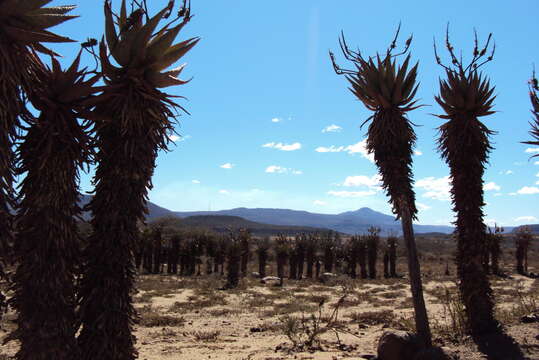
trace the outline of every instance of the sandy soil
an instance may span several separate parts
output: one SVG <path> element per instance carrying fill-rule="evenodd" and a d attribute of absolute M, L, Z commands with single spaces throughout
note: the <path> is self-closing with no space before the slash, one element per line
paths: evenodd
<path fill-rule="evenodd" d="M 260 283 L 255 279 L 244 279 L 239 289 L 223 291 L 218 289 L 223 281 L 217 277 L 183 278 L 177 276 L 145 275 L 140 277 L 134 303 L 142 318 L 136 329 L 137 343 L 140 359 L 154 360 L 191 359 L 263 359 L 267 360 L 296 359 L 330 360 L 337 359 L 363 359 L 376 353 L 377 340 L 384 331 L 391 329 L 412 329 L 412 302 L 406 279 L 351 280 L 342 278 L 325 285 L 308 280 L 286 281 L 283 288 Z M 523 351 L 529 359 L 539 359 L 539 324 L 521 324 L 519 318 L 525 311 L 522 303 L 532 299 L 539 300 L 539 281 L 516 275 L 509 279 L 492 281 L 500 311 L 498 316 L 505 325 L 508 332 L 520 344 Z M 448 309 L 450 299 L 456 297 L 454 278 L 445 277 L 425 282 L 425 294 L 431 325 L 436 343 L 454 351 L 463 359 L 485 359 L 470 339 L 464 336 L 456 336 Z M 320 342 L 308 350 L 295 348 L 283 329 L 286 317 L 305 318 L 322 315 L 322 327 L 334 310 L 335 305 L 345 292 L 349 293 L 339 307 L 337 319 L 330 330 L 320 336 Z M 18 344 L 10 343 L 0 348 L 0 359 L 7 359 L 15 353 Z M 9 313 L 3 321 L 0 342 L 12 328 L 13 313 Z M 524 297 L 520 301 L 518 293 Z"/>

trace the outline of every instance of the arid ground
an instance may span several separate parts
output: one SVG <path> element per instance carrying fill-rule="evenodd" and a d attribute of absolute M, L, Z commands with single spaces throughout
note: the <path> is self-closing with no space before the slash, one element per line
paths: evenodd
<path fill-rule="evenodd" d="M 377 339 L 388 329 L 413 330 L 412 301 L 406 278 L 365 280 L 361 279 L 352 280 L 344 276 L 322 283 L 310 280 L 285 280 L 283 288 L 268 284 L 262 284 L 256 278 L 244 278 L 236 290 L 218 290 L 225 281 L 218 276 L 185 277 L 166 275 L 140 275 L 134 302 L 140 314 L 140 322 L 135 326 L 140 359 L 156 360 L 175 359 L 273 359 L 367 359 L 376 353 Z M 462 313 L 456 292 L 454 272 L 449 276 L 431 274 L 441 269 L 441 264 L 426 264 L 424 274 L 425 293 L 435 344 L 451 349 L 463 359 L 485 359 L 471 339 L 463 335 L 460 320 Z M 521 323 L 521 317 L 537 309 L 539 302 L 539 280 L 512 274 L 507 278 L 491 277 L 497 301 L 497 315 L 509 334 L 519 343 L 523 353 L 531 359 L 539 359 L 539 323 Z M 9 312 L 1 322 L 0 340 L 13 328 L 14 313 Z M 13 342 L 2 346 L 0 350 L 0 359 L 10 359 L 17 350 L 17 344 Z M 308 330 L 317 325 L 322 333 L 307 346 Z"/>

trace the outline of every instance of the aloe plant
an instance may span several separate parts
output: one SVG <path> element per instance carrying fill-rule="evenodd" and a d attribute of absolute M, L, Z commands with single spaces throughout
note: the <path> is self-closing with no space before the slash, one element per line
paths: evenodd
<path fill-rule="evenodd" d="M 446 114 L 436 115 L 447 122 L 439 127 L 438 147 L 442 157 L 450 167 L 451 193 L 453 208 L 456 213 L 457 267 L 460 294 L 465 307 L 468 331 L 473 335 L 479 335 L 496 331 L 499 325 L 494 316 L 494 301 L 491 286 L 482 264 L 486 240 L 486 227 L 483 220 L 483 176 L 489 153 L 493 148 L 489 138 L 493 133 L 479 118 L 493 114 L 494 88 L 486 76 L 479 72 L 480 67 L 494 59 L 495 44 L 488 55 L 491 33 L 481 49 L 476 34 L 472 59 L 468 65 L 464 65 L 461 59 L 457 58 L 454 48 L 449 40 L 449 30 L 446 34 L 446 47 L 451 58 L 451 65 L 443 65 L 434 45 L 436 61 L 445 69 L 446 79 L 439 81 L 440 93 L 434 98 Z"/>
<path fill-rule="evenodd" d="M 423 293 L 412 222 L 417 216 L 413 186 L 412 162 L 413 148 L 417 137 L 406 114 L 420 106 L 414 98 L 419 87 L 416 82 L 418 63 L 409 70 L 410 54 L 406 56 L 401 66 L 397 66 L 395 58 L 406 54 L 412 41 L 412 36 L 407 41 L 402 53 L 394 54 L 400 30 L 400 24 L 395 36 L 384 56 L 379 54 L 374 57 L 364 58 L 360 51 L 353 51 L 347 46 L 343 33 L 339 40 L 344 57 L 355 65 L 355 69 L 349 70 L 343 69 L 336 64 L 334 54 L 329 52 L 336 73 L 345 76 L 351 86 L 350 91 L 369 109 L 375 113 L 363 123 L 370 122 L 366 145 L 368 152 L 373 154 L 375 163 L 379 170 L 382 186 L 389 196 L 393 211 L 401 220 L 408 256 L 408 265 L 411 289 L 414 302 L 416 330 L 425 347 L 431 347 L 431 335 Z"/>
<path fill-rule="evenodd" d="M 131 295 L 134 289 L 134 270 L 133 251 L 138 230 L 137 223 L 143 222 L 147 209 L 147 194 L 152 185 L 151 181 L 158 151 L 166 149 L 178 109 L 184 109 L 174 101 L 172 96 L 158 89 L 166 87 L 180 85 L 187 83 L 177 77 L 184 70 L 184 65 L 169 71 L 165 71 L 195 46 L 199 39 L 193 38 L 173 44 L 180 31 L 191 19 L 189 7 L 185 4 L 172 21 L 158 29 L 159 24 L 172 14 L 174 2 L 169 2 L 167 6 L 151 18 L 145 11 L 145 6 L 135 6 L 131 14 L 127 16 L 126 1 L 122 0 L 119 15 L 114 16 L 109 1 L 104 4 L 106 40 L 100 42 L 99 54 L 104 80 L 103 101 L 97 104 L 94 113 L 96 124 L 97 167 L 94 179 L 95 194 L 87 208 L 91 211 L 93 231 L 85 255 L 85 272 L 81 285 L 81 315 L 82 327 L 78 340 L 82 351 L 81 360 L 130 360 L 136 358 L 135 339 L 132 331 L 135 315 Z"/>
<path fill-rule="evenodd" d="M 49 7 L 43 7 L 51 1 L 35 0 L 1 0 L 0 5 L 0 279 L 8 280 L 7 276 L 2 267 L 9 262 L 12 254 L 11 247 L 14 241 L 13 217 L 10 210 L 17 208 L 13 186 L 15 165 L 14 145 L 21 125 L 20 119 L 27 122 L 31 121 L 32 117 L 25 107 L 23 96 L 23 89 L 31 89 L 35 76 L 36 65 L 31 48 L 49 55 L 54 55 L 54 52 L 42 45 L 42 42 L 67 42 L 72 40 L 52 33 L 46 29 L 76 17 L 67 15 L 75 6 Z M 5 306 L 5 297 L 0 291 L 0 318 Z"/>
<path fill-rule="evenodd" d="M 91 155 L 89 129 L 91 124 L 86 120 L 81 124 L 78 118 L 83 115 L 94 100 L 91 96 L 101 90 L 94 86 L 101 76 L 95 75 L 86 81 L 86 71 L 78 69 L 81 53 L 67 70 L 62 70 L 57 60 L 52 58 L 52 68 L 45 67 L 36 56 L 35 78 L 28 96 L 33 105 L 40 113 L 23 137 L 18 152 L 20 163 L 19 174 L 26 174 L 20 186 L 19 210 L 16 216 L 17 238 L 14 254 L 17 267 L 13 280 L 11 304 L 17 312 L 17 328 L 9 337 L 20 341 L 20 347 L 16 359 L 75 359 L 80 355 L 75 336 L 78 329 L 78 321 L 75 311 L 76 305 L 75 283 L 76 267 L 80 260 L 78 245 L 81 241 L 78 232 L 76 218 L 80 213 L 78 184 L 79 170 L 87 166 Z"/>

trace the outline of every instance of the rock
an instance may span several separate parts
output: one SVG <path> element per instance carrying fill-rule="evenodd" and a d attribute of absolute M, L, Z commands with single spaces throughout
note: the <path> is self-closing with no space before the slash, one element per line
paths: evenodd
<path fill-rule="evenodd" d="M 333 273 L 326 272 L 326 273 L 321 274 L 319 278 L 322 283 L 325 283 L 331 279 L 333 279 L 337 278 L 337 275 Z"/>
<path fill-rule="evenodd" d="M 520 321 L 523 323 L 532 323 L 539 322 L 539 314 L 533 313 L 535 314 L 529 314 L 521 317 Z"/>
<path fill-rule="evenodd" d="M 251 275 L 251 277 L 255 278 L 259 278 L 261 277 L 259 272 L 252 272 Z"/>
<path fill-rule="evenodd" d="M 260 282 L 264 284 L 271 283 L 275 284 L 279 284 L 281 281 L 282 280 L 278 277 L 272 276 L 267 276 L 263 278 L 262 278 Z"/>
<path fill-rule="evenodd" d="M 402 331 L 385 331 L 381 337 L 378 344 L 378 360 L 414 360 L 414 356 L 418 353 L 421 348 L 421 346 L 416 335 L 415 334 Z"/>

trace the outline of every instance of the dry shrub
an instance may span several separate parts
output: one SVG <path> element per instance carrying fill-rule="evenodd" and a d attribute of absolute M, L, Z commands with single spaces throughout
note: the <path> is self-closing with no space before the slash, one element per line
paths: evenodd
<path fill-rule="evenodd" d="M 346 316 L 351 319 L 351 322 L 357 323 L 363 325 L 368 325 L 373 326 L 371 325 L 391 324 L 395 317 L 393 311 L 379 310 L 381 311 L 356 312 L 350 314 Z"/>
<path fill-rule="evenodd" d="M 219 334 L 220 336 L 220 331 L 216 330 L 210 330 L 208 331 L 195 331 L 191 332 L 191 334 L 194 338 L 196 341 L 203 342 L 213 342 L 217 341 Z"/>
<path fill-rule="evenodd" d="M 150 306 L 144 306 L 139 312 L 139 325 L 143 327 L 164 327 L 168 326 L 175 327 L 179 327 L 184 325 L 185 321 L 184 317 L 179 317 L 161 314 L 154 309 Z"/>

